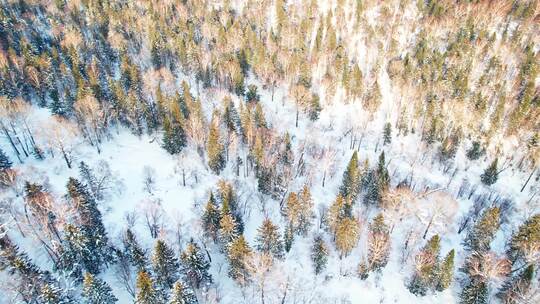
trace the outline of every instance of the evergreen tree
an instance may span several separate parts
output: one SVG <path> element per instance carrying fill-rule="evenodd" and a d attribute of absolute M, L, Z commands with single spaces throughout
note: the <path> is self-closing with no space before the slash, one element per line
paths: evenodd
<path fill-rule="evenodd" d="M 472 143 L 472 147 L 468 150 L 467 149 L 466 156 L 471 160 L 476 160 L 480 158 L 484 153 L 485 155 L 485 149 L 481 147 L 481 145 L 479 141 L 475 141 Z"/>
<path fill-rule="evenodd" d="M 163 129 L 162 146 L 165 150 L 171 154 L 176 154 L 180 153 L 185 146 L 187 142 L 185 132 L 182 126 L 182 122 L 178 121 L 175 119 L 170 119 L 169 117 L 165 116 L 163 120 Z"/>
<path fill-rule="evenodd" d="M 248 90 L 245 96 L 247 102 L 256 102 L 260 101 L 260 95 L 259 97 L 257 86 L 252 84 L 248 86 Z"/>
<path fill-rule="evenodd" d="M 82 295 L 84 300 L 84 303 L 89 304 L 111 304 L 117 302 L 118 300 L 113 294 L 112 290 L 106 282 L 96 277 L 89 273 L 84 274 Z"/>
<path fill-rule="evenodd" d="M 497 182 L 499 172 L 498 171 L 497 165 L 498 161 L 497 157 L 484 172 L 481 176 L 481 180 L 485 185 L 489 186 Z"/>
<path fill-rule="evenodd" d="M 316 94 L 312 94 L 310 101 L 309 108 L 309 118 L 311 121 L 315 121 L 318 120 L 320 113 L 322 109 L 319 96 Z"/>
<path fill-rule="evenodd" d="M 294 231 L 291 223 L 289 223 L 286 227 L 284 233 L 284 248 L 286 252 L 289 252 L 292 247 L 292 244 L 294 240 Z"/>
<path fill-rule="evenodd" d="M 172 249 L 168 247 L 166 243 L 159 239 L 156 243 L 152 257 L 152 267 L 155 279 L 156 285 L 163 290 L 171 288 L 173 284 L 177 281 L 179 276 L 178 274 L 179 266 L 178 261 Z"/>
<path fill-rule="evenodd" d="M 12 167 L 12 163 L 2 149 L 0 147 L 0 172 L 10 168 Z"/>
<path fill-rule="evenodd" d="M 238 112 L 235 107 L 233 102 L 232 101 L 229 97 L 226 97 L 223 102 L 224 104 L 224 110 L 222 115 L 222 119 L 227 128 L 230 132 L 234 132 L 238 134 L 242 134 L 240 119 Z"/>
<path fill-rule="evenodd" d="M 360 171 L 358 165 L 358 158 L 357 151 L 354 152 L 350 160 L 346 170 L 343 175 L 342 185 L 340 188 L 340 193 L 342 197 L 347 199 L 351 201 L 355 200 L 360 190 Z"/>
<path fill-rule="evenodd" d="M 532 281 L 534 277 L 534 265 L 530 265 L 516 276 L 512 277 L 505 283 L 497 294 L 497 296 L 501 301 L 501 303 L 507 304 L 511 304 L 526 303 L 525 297 L 530 290 Z"/>
<path fill-rule="evenodd" d="M 388 171 L 386 167 L 385 156 L 384 150 L 379 156 L 379 160 L 377 168 L 377 173 L 379 188 L 380 190 L 384 191 L 388 188 L 390 180 Z"/>
<path fill-rule="evenodd" d="M 322 272 L 326 266 L 327 261 L 329 252 L 328 253 L 328 248 L 321 235 L 315 235 L 314 241 L 311 252 L 311 258 L 314 266 L 315 274 L 318 274 Z"/>
<path fill-rule="evenodd" d="M 388 121 L 384 126 L 383 137 L 383 141 L 384 145 L 389 144 L 391 143 L 392 137 L 392 127 L 390 123 Z"/>
<path fill-rule="evenodd" d="M 47 283 L 43 285 L 42 284 L 40 293 L 37 299 L 37 303 L 42 304 L 68 304 L 75 303 L 56 285 L 51 283 Z M 34 301 L 30 302 L 31 303 Z"/>
<path fill-rule="evenodd" d="M 160 297 L 149 274 L 144 271 L 139 271 L 137 278 L 136 286 L 137 290 L 135 300 L 135 304 L 154 304 L 165 303 Z"/>
<path fill-rule="evenodd" d="M 146 256 L 146 251 L 140 246 L 135 237 L 130 229 L 127 229 L 125 235 L 123 239 L 124 247 L 124 252 L 129 259 L 132 265 L 136 267 L 138 271 L 146 270 L 148 263 Z"/>
<path fill-rule="evenodd" d="M 113 260 L 112 252 L 104 226 L 103 226 L 101 213 L 98 209 L 96 204 L 85 186 L 74 178 L 70 178 L 67 185 L 69 195 L 73 201 L 74 205 L 79 217 L 80 226 L 77 228 L 80 230 L 82 239 L 79 243 L 83 247 L 78 250 L 78 254 L 84 262 L 84 265 L 87 271 L 93 274 L 99 273 L 101 269 Z M 72 246 L 73 249 L 78 246 Z"/>
<path fill-rule="evenodd" d="M 177 281 L 174 285 L 171 297 L 169 304 L 196 304 L 198 303 L 197 299 L 192 290 L 189 289 L 185 284 L 180 281 Z"/>
<path fill-rule="evenodd" d="M 221 216 L 219 208 L 214 198 L 213 193 L 210 193 L 210 197 L 206 205 L 205 210 L 202 216 L 202 223 L 204 232 L 206 237 L 211 238 L 215 242 L 217 241 L 219 233 Z"/>
<path fill-rule="evenodd" d="M 191 239 L 185 250 L 181 255 L 181 260 L 184 267 L 184 271 L 187 281 L 190 282 L 191 286 L 196 289 L 200 288 L 201 284 L 208 284 L 212 283 L 212 277 L 209 273 L 210 264 L 209 262 L 198 245 Z"/>
<path fill-rule="evenodd" d="M 356 245 L 358 241 L 359 235 L 359 229 L 358 224 L 356 219 L 351 217 L 345 217 L 338 222 L 335 239 L 336 246 L 340 254 L 340 258 L 349 254 Z"/>
<path fill-rule="evenodd" d="M 467 250 L 480 252 L 484 252 L 490 250 L 490 244 L 499 228 L 500 224 L 500 209 L 497 207 L 493 207 L 488 209 L 482 214 L 480 218 L 476 223 L 470 230 L 467 236 L 464 241 L 464 246 Z"/>
<path fill-rule="evenodd" d="M 282 258 L 284 253 L 283 252 L 283 244 L 277 226 L 273 224 L 270 219 L 267 218 L 263 220 L 262 225 L 258 228 L 258 232 L 256 242 L 257 242 L 256 249 L 261 252 L 265 253 L 270 254 L 276 258 Z"/>
<path fill-rule="evenodd" d="M 366 193 L 364 197 L 364 204 L 368 205 L 373 205 L 377 206 L 381 200 L 382 196 L 381 189 L 377 173 L 375 170 L 370 170 L 366 175 L 364 182 L 366 189 Z"/>
<path fill-rule="evenodd" d="M 282 146 L 280 150 L 279 156 L 278 156 L 281 163 L 287 166 L 289 166 L 293 163 L 294 159 L 294 156 L 292 150 L 292 146 L 290 136 L 288 132 L 286 132 L 284 138 L 283 136 L 283 141 Z"/>
<path fill-rule="evenodd" d="M 422 296 L 426 295 L 427 291 L 437 282 L 433 281 L 436 277 L 436 268 L 438 263 L 440 247 L 440 239 L 438 235 L 434 235 L 427 243 L 417 255 L 416 260 L 417 263 L 415 272 L 407 287 L 411 293 Z"/>
<path fill-rule="evenodd" d="M 448 288 L 452 282 L 453 278 L 454 266 L 454 260 L 455 252 L 452 248 L 448 253 L 442 262 L 437 271 L 437 275 L 436 290 L 438 291 L 442 291 Z"/>
<path fill-rule="evenodd" d="M 487 285 L 485 282 L 476 280 L 471 280 L 463 289 L 460 295 L 460 304 L 485 304 L 489 303 L 489 297 Z"/>
<path fill-rule="evenodd" d="M 294 233 L 302 235 L 306 235 L 311 224 L 313 216 L 313 203 L 309 189 L 306 184 L 299 194 L 292 192 L 290 193 L 286 202 L 285 210 L 285 214 L 291 226 Z"/>
<path fill-rule="evenodd" d="M 247 264 L 252 252 L 250 248 L 243 235 L 241 235 L 232 242 L 228 250 L 227 255 L 229 262 L 229 276 L 235 280 L 241 285 L 244 286 L 248 282 L 249 278 L 249 272 Z"/>
<path fill-rule="evenodd" d="M 217 123 L 213 122 L 211 124 L 208 139 L 207 148 L 208 160 L 208 164 L 210 168 L 214 173 L 219 174 L 225 166 L 224 148 L 220 138 L 219 132 L 219 128 Z"/>
<path fill-rule="evenodd" d="M 240 234 L 238 230 L 238 225 L 235 220 L 231 213 L 226 210 L 222 210 L 221 218 L 220 223 L 220 228 L 218 232 L 219 241 L 223 248 L 227 248 L 232 241 Z"/>
<path fill-rule="evenodd" d="M 529 257 L 538 256 L 540 253 L 540 214 L 535 214 L 524 222 L 513 235 L 510 240 L 508 252 L 508 256 L 513 263 L 520 262 L 527 264 L 533 263 L 535 261 Z"/>

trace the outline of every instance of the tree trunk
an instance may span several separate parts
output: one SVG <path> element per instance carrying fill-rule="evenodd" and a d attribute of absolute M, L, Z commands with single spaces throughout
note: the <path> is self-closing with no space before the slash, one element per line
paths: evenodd
<path fill-rule="evenodd" d="M 536 170 L 536 168 L 533 168 L 533 169 L 530 174 L 525 183 L 522 187 L 520 191 L 521 192 L 523 192 L 525 188 L 534 174 Z"/>

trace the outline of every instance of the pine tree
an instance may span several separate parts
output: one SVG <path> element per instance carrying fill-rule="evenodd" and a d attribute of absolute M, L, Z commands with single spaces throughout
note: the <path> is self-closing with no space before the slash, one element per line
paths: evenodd
<path fill-rule="evenodd" d="M 202 223 L 205 236 L 212 239 L 215 243 L 217 241 L 219 233 L 221 216 L 219 208 L 214 198 L 213 193 L 210 193 L 210 196 L 205 208 L 205 210 L 202 216 Z"/>
<path fill-rule="evenodd" d="M 343 175 L 342 185 L 340 188 L 340 193 L 342 197 L 347 199 L 351 201 L 355 200 L 360 190 L 360 171 L 358 165 L 358 158 L 357 151 L 355 151 L 352 156 L 350 160 L 346 170 Z"/>
<path fill-rule="evenodd" d="M 146 270 L 148 263 L 146 256 L 146 251 L 140 246 L 135 237 L 130 229 L 127 229 L 125 235 L 123 239 L 124 247 L 124 252 L 129 259 L 132 265 L 136 267 L 138 271 Z"/>
<path fill-rule="evenodd" d="M 481 176 L 481 182 L 488 186 L 492 185 L 497 182 L 499 172 L 498 171 L 497 165 L 498 161 L 497 157 L 490 165 L 489 167 L 485 169 L 484 173 Z"/>
<path fill-rule="evenodd" d="M 152 267 L 156 284 L 160 289 L 165 290 L 171 288 L 173 284 L 177 281 L 179 276 L 178 274 L 179 266 L 178 261 L 172 249 L 168 247 L 166 243 L 159 239 L 156 243 L 152 257 Z"/>
<path fill-rule="evenodd" d="M 208 273 L 210 266 L 209 262 L 198 245 L 191 239 L 185 250 L 181 255 L 181 260 L 184 267 L 184 272 L 186 276 L 187 281 L 190 282 L 191 286 L 196 289 L 200 288 L 201 284 L 208 284 L 212 283 L 212 276 Z"/>
<path fill-rule="evenodd" d="M 256 242 L 257 242 L 256 249 L 261 252 L 265 253 L 270 254 L 276 258 L 282 258 L 284 253 L 283 252 L 283 244 L 277 226 L 273 224 L 270 219 L 267 218 L 263 220 L 262 225 L 258 228 L 258 232 Z"/>
<path fill-rule="evenodd" d="M 484 153 L 485 155 L 485 149 L 481 147 L 481 145 L 479 141 L 475 141 L 472 143 L 472 147 L 468 150 L 467 149 L 466 156 L 471 160 L 476 160 L 480 158 Z"/>
<path fill-rule="evenodd" d="M 89 304 L 111 304 L 117 302 L 118 300 L 113 294 L 112 290 L 106 282 L 96 277 L 89 273 L 84 274 L 82 295 L 84 299 L 84 303 Z"/>
<path fill-rule="evenodd" d="M 243 233 L 244 229 L 244 226 L 242 217 L 242 213 L 238 205 L 238 199 L 234 188 L 232 184 L 228 183 L 223 180 L 218 182 L 218 198 L 222 205 L 222 214 L 229 212 L 234 217 L 237 227 L 239 233 Z"/>
<path fill-rule="evenodd" d="M 309 108 L 309 120 L 314 121 L 318 120 L 320 113 L 322 109 L 320 102 L 320 98 L 319 98 L 318 94 L 312 94 L 310 101 Z"/>
<path fill-rule="evenodd" d="M 228 250 L 227 255 L 229 262 L 229 276 L 238 282 L 242 286 L 248 282 L 249 278 L 249 272 L 247 264 L 252 252 L 243 235 L 241 235 L 232 242 Z"/>
<path fill-rule="evenodd" d="M 208 164 L 210 168 L 214 173 L 219 174 L 225 166 L 224 148 L 220 138 L 218 123 L 214 122 L 210 124 L 210 131 L 209 131 L 207 147 L 208 160 Z"/>
<path fill-rule="evenodd" d="M 182 121 L 178 121 L 174 118 L 172 119 L 166 116 L 163 119 L 163 129 L 162 146 L 165 150 L 171 154 L 176 154 L 180 153 L 187 143 L 185 132 L 182 125 Z"/>
<path fill-rule="evenodd" d="M 282 146 L 280 150 L 279 156 L 278 156 L 281 163 L 287 166 L 289 166 L 293 163 L 294 159 L 294 156 L 292 150 L 292 146 L 290 136 L 288 132 L 286 132 L 284 138 L 283 136 L 283 141 Z"/>
<path fill-rule="evenodd" d="M 382 198 L 381 189 L 379 181 L 377 172 L 375 170 L 371 170 L 366 174 L 364 182 L 366 190 L 366 193 L 363 200 L 365 204 L 369 206 L 371 205 L 378 206 Z"/>
<path fill-rule="evenodd" d="M 388 188 L 390 180 L 388 171 L 386 167 L 385 156 L 385 154 L 383 150 L 379 156 L 379 160 L 377 168 L 377 173 L 379 188 L 380 190 L 384 191 Z"/>
<path fill-rule="evenodd" d="M 464 246 L 467 250 L 471 251 L 484 252 L 490 250 L 490 244 L 499 228 L 500 224 L 500 209 L 497 207 L 493 207 L 488 209 L 482 214 L 480 218 L 474 226 L 469 231 L 467 236 L 464 241 Z"/>
<path fill-rule="evenodd" d="M 169 304 L 196 304 L 198 303 L 197 299 L 192 290 L 191 290 L 183 283 L 179 281 L 177 281 L 174 285 L 171 297 Z"/>
<path fill-rule="evenodd" d="M 452 248 L 448 253 L 438 268 L 437 273 L 436 291 L 442 291 L 448 288 L 452 282 L 453 278 L 454 266 L 454 260 L 455 252 Z"/>
<path fill-rule="evenodd" d="M 143 271 L 139 271 L 137 278 L 136 286 L 137 290 L 135 300 L 135 304 L 153 304 L 164 303 L 164 301 L 160 298 L 158 293 L 150 276 L 147 272 Z"/>
<path fill-rule="evenodd" d="M 293 232 L 300 235 L 306 235 L 312 223 L 313 215 L 313 203 L 310 191 L 306 184 L 302 189 L 299 194 L 292 192 L 290 193 L 286 202 L 285 211 L 284 211 L 288 221 L 291 225 Z"/>
<path fill-rule="evenodd" d="M 327 261 L 329 252 L 328 248 L 321 235 L 316 235 L 313 244 L 311 252 L 311 257 L 314 267 L 315 274 L 318 274 L 322 272 L 326 266 Z"/>
<path fill-rule="evenodd" d="M 223 248 L 227 248 L 232 241 L 240 234 L 238 230 L 238 225 L 235 220 L 231 213 L 226 210 L 222 210 L 221 218 L 220 223 L 220 228 L 218 232 L 219 241 Z"/>
<path fill-rule="evenodd" d="M 0 147 L 0 172 L 11 168 L 12 167 L 12 163 L 2 149 Z"/>
<path fill-rule="evenodd" d="M 77 179 L 70 178 L 67 185 L 69 195 L 73 201 L 79 217 L 80 227 L 78 227 L 81 233 L 82 241 L 80 244 L 82 247 L 78 254 L 84 262 L 84 265 L 87 271 L 93 274 L 97 274 L 105 266 L 111 262 L 113 258 L 111 249 L 105 229 L 103 225 L 101 213 L 98 209 L 96 203 L 89 193 L 85 185 L 81 184 Z"/>
<path fill-rule="evenodd" d="M 531 287 L 531 284 L 534 277 L 534 265 L 530 265 L 516 276 L 512 277 L 505 283 L 497 294 L 497 296 L 501 301 L 501 303 L 507 304 L 511 304 L 526 303 L 527 301 L 525 298 Z"/>
<path fill-rule="evenodd" d="M 536 214 L 525 221 L 512 236 L 509 243 L 508 255 L 510 259 L 514 264 L 518 261 L 527 264 L 535 262 L 529 258 L 540 254 L 540 214 Z"/>
<path fill-rule="evenodd" d="M 51 283 L 47 283 L 43 285 L 42 284 L 40 293 L 37 299 L 38 304 L 68 304 L 75 303 L 56 285 Z"/>
<path fill-rule="evenodd" d="M 471 280 L 463 289 L 460 295 L 460 304 L 485 304 L 489 303 L 489 297 L 487 285 L 484 281 Z"/>
<path fill-rule="evenodd" d="M 384 145 L 389 144 L 391 143 L 392 137 L 392 127 L 390 123 L 388 121 L 384 126 L 383 137 L 383 141 Z"/>
<path fill-rule="evenodd" d="M 248 86 L 248 91 L 245 96 L 247 102 L 258 102 L 260 99 L 260 95 L 259 97 L 257 86 L 252 84 Z"/>

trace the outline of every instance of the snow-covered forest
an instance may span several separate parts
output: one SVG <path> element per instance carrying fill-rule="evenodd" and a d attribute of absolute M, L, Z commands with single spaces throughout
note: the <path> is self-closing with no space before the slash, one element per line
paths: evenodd
<path fill-rule="evenodd" d="M 154 304 L 236 303 L 257 304 L 395 303 L 530 304 L 540 301 L 540 0 L 0 0 L 0 303 L 59 304 L 104 304 L 121 303 Z"/>

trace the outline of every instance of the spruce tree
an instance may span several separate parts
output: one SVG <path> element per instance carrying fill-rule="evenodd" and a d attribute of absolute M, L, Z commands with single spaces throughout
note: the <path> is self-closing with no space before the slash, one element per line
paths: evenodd
<path fill-rule="evenodd" d="M 442 291 L 448 288 L 452 282 L 453 278 L 454 266 L 454 260 L 455 252 L 452 248 L 448 253 L 438 268 L 437 273 L 436 291 Z"/>
<path fill-rule="evenodd" d="M 355 151 L 352 156 L 350 160 L 346 170 L 343 175 L 342 185 L 340 188 L 340 194 L 345 198 L 351 201 L 355 200 L 360 190 L 360 171 L 358 165 L 358 158 L 357 151 Z"/>
<path fill-rule="evenodd" d="M 206 257 L 198 245 L 191 239 L 185 250 L 181 255 L 181 259 L 187 281 L 191 284 L 192 288 L 196 289 L 200 288 L 202 284 L 208 284 L 212 283 L 212 277 L 209 273 L 210 264 Z"/>
<path fill-rule="evenodd" d="M 124 247 L 124 252 L 129 259 L 133 266 L 137 268 L 138 271 L 142 271 L 147 269 L 148 262 L 146 256 L 146 251 L 140 246 L 132 232 L 131 229 L 127 229 L 125 235 L 123 239 Z"/>
<path fill-rule="evenodd" d="M 320 102 L 320 98 L 319 98 L 318 94 L 312 94 L 311 98 L 309 101 L 309 118 L 311 121 L 315 121 L 319 119 L 319 116 L 322 109 Z"/>
<path fill-rule="evenodd" d="M 496 158 L 490 165 L 489 167 L 485 169 L 484 173 L 481 176 L 481 182 L 488 186 L 492 185 L 497 182 L 499 172 L 498 171 L 497 162 L 498 164 L 498 158 Z"/>
<path fill-rule="evenodd" d="M 11 168 L 12 167 L 12 163 L 2 149 L 0 147 L 0 172 Z"/>
<path fill-rule="evenodd" d="M 338 222 L 335 239 L 336 247 L 340 254 L 340 258 L 349 254 L 356 245 L 358 241 L 359 237 L 359 229 L 358 224 L 356 219 L 351 217 L 345 217 Z"/>
<path fill-rule="evenodd" d="M 112 262 L 113 257 L 112 252 L 105 229 L 103 225 L 101 213 L 97 207 L 97 205 L 84 184 L 73 178 L 70 178 L 67 185 L 69 195 L 73 201 L 74 205 L 79 217 L 80 226 L 78 227 L 84 239 L 82 243 L 84 244 L 82 249 L 86 252 L 78 252 L 84 259 L 84 265 L 87 271 L 93 274 L 98 273 L 103 267 Z M 91 253 L 90 255 L 86 253 Z"/>
<path fill-rule="evenodd" d="M 205 236 L 211 239 L 215 242 L 217 241 L 219 233 L 221 217 L 219 207 L 216 202 L 213 193 L 210 193 L 210 196 L 205 208 L 204 212 L 202 216 L 202 224 Z"/>
<path fill-rule="evenodd" d="M 172 249 L 168 247 L 166 243 L 162 240 L 158 240 L 154 248 L 154 252 L 152 256 L 152 267 L 156 285 L 163 290 L 166 290 L 172 287 L 173 284 L 178 280 L 179 274 L 178 275 L 179 266 L 178 261 Z"/>
<path fill-rule="evenodd" d="M 460 295 L 460 304 L 485 304 L 489 303 L 489 297 L 487 285 L 484 281 L 475 280 L 471 280 L 463 289 Z"/>
<path fill-rule="evenodd" d="M 464 241 L 464 246 L 467 250 L 471 251 L 484 252 L 489 250 L 491 242 L 495 236 L 499 228 L 500 224 L 500 209 L 497 207 L 493 207 L 484 211 L 480 218 L 476 223 L 469 231 Z"/>
<path fill-rule="evenodd" d="M 246 101 L 251 103 L 254 102 L 258 102 L 260 99 L 260 95 L 259 97 L 257 86 L 252 84 L 248 86 L 248 90 L 245 96 Z"/>
<path fill-rule="evenodd" d="M 218 234 L 219 241 L 223 248 L 227 248 L 232 241 L 240 234 L 238 230 L 238 225 L 235 220 L 231 213 L 226 210 L 222 210 L 220 222 L 220 228 Z"/>
<path fill-rule="evenodd" d="M 229 262 L 229 271 L 228 273 L 230 277 L 237 281 L 240 285 L 244 286 L 248 282 L 249 278 L 249 270 L 247 264 L 252 252 L 250 248 L 243 235 L 241 235 L 232 242 L 228 249 L 227 255 Z"/>
<path fill-rule="evenodd" d="M 219 174 L 225 166 L 224 148 L 221 142 L 219 131 L 219 127 L 216 122 L 212 122 L 210 126 L 207 145 L 208 165 L 215 174 Z"/>
<path fill-rule="evenodd" d="M 392 127 L 390 123 L 388 122 L 384 125 L 383 138 L 383 144 L 386 145 L 391 143 L 392 137 Z"/>
<path fill-rule="evenodd" d="M 313 243 L 311 253 L 311 257 L 314 267 L 315 274 L 318 274 L 322 272 L 326 266 L 327 261 L 329 252 L 328 248 L 321 235 L 316 235 Z"/>
<path fill-rule="evenodd" d="M 294 230 L 291 223 L 289 223 L 286 227 L 284 233 L 284 238 L 283 236 L 284 242 L 284 248 L 286 252 L 289 252 L 292 247 L 292 244 L 294 240 Z"/>
<path fill-rule="evenodd" d="M 261 252 L 269 254 L 276 258 L 282 258 L 284 253 L 283 252 L 283 245 L 279 231 L 277 226 L 273 224 L 270 219 L 267 218 L 263 220 L 262 225 L 258 228 L 256 242 L 257 242 L 256 249 Z"/>
<path fill-rule="evenodd" d="M 186 137 L 185 132 L 182 126 L 182 122 L 170 118 L 165 116 L 163 120 L 163 129 L 162 146 L 165 150 L 171 154 L 179 154 L 186 145 Z"/>
<path fill-rule="evenodd" d="M 117 302 L 118 300 L 113 294 L 112 290 L 106 282 L 96 277 L 89 273 L 84 273 L 83 286 L 82 294 L 85 304 L 111 304 Z"/>
<path fill-rule="evenodd" d="M 484 153 L 485 155 L 485 149 L 481 147 L 481 145 L 479 141 L 474 141 L 471 147 L 466 153 L 467 158 L 471 160 L 476 160 L 480 158 Z"/>
<path fill-rule="evenodd" d="M 74 303 L 65 293 L 64 291 L 60 289 L 57 285 L 51 283 L 47 283 L 43 285 L 42 284 L 39 296 L 37 297 L 37 303 L 42 304 L 69 304 Z M 34 301 L 30 302 L 31 303 Z"/>
<path fill-rule="evenodd" d="M 410 292 L 416 295 L 425 296 L 430 288 L 434 287 L 437 267 L 439 257 L 440 245 L 440 239 L 438 235 L 434 235 L 426 244 L 417 255 L 416 261 L 417 261 L 416 269 L 411 280 L 407 286 Z"/>
<path fill-rule="evenodd" d="M 174 285 L 172 293 L 170 299 L 169 304 L 197 304 L 198 302 L 196 297 L 192 290 L 188 289 L 190 288 L 180 281 L 177 281 Z"/>
<path fill-rule="evenodd" d="M 386 167 L 385 156 L 385 154 L 383 150 L 379 156 L 379 160 L 377 168 L 377 174 L 379 186 L 382 191 L 384 191 L 388 188 L 390 180 L 388 171 Z"/>
<path fill-rule="evenodd" d="M 370 225 L 369 229 L 368 242 L 368 262 L 370 271 L 376 271 L 381 269 L 386 266 L 389 257 L 390 249 L 390 235 L 389 230 L 387 226 L 384 222 L 383 214 L 379 214 L 379 215 L 375 217 Z"/>
<path fill-rule="evenodd" d="M 165 303 L 160 297 L 149 274 L 144 271 L 139 271 L 138 276 L 137 274 L 136 291 L 135 304 L 152 304 Z"/>

